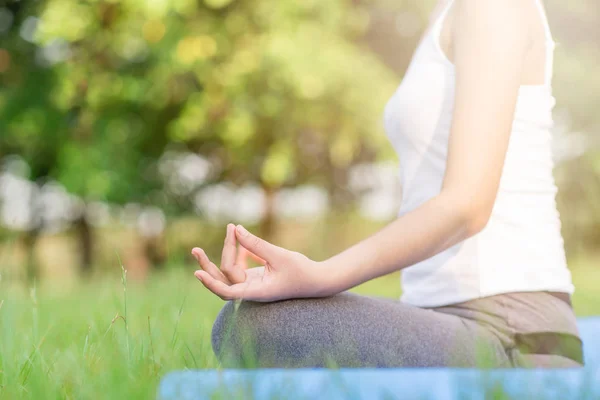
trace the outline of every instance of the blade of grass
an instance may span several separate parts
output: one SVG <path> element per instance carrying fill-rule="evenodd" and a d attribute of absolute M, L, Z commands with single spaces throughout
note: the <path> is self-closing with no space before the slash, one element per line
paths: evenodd
<path fill-rule="evenodd" d="M 189 353 L 194 363 L 195 370 L 196 369 L 198 369 L 198 365 L 195 357 L 187 343 L 186 342 L 185 346 Z"/>
<path fill-rule="evenodd" d="M 180 321 L 183 310 L 184 305 L 187 297 L 187 294 L 184 298 L 180 307 L 177 319 L 175 323 L 174 330 L 171 342 L 171 347 L 173 351 L 177 338 L 178 329 L 179 321 Z"/>
<path fill-rule="evenodd" d="M 85 360 L 86 356 L 88 350 L 90 331 L 91 333 L 91 326 L 88 326 L 88 333 L 86 334 L 83 351 L 82 355 Z"/>
<path fill-rule="evenodd" d="M 38 344 L 38 345 L 33 348 L 30 354 L 25 362 L 21 368 L 19 374 L 20 378 L 24 374 L 21 384 L 24 386 L 27 381 L 33 362 L 46 338 L 52 327 L 51 326 L 41 339 Z"/>
<path fill-rule="evenodd" d="M 147 319 L 148 325 L 148 329 L 150 344 L 151 355 L 153 368 L 153 372 L 154 372 L 158 369 L 155 357 L 155 356 L 152 333 L 151 329 L 150 316 L 148 316 Z"/>
<path fill-rule="evenodd" d="M 127 304 L 127 271 L 124 267 L 119 256 L 118 252 L 116 252 L 117 257 L 120 265 L 122 274 L 121 276 L 121 280 L 123 288 L 124 304 L 124 312 L 123 319 L 125 324 L 126 334 L 126 343 L 127 349 L 128 365 L 131 361 L 130 340 L 130 336 L 128 323 Z"/>

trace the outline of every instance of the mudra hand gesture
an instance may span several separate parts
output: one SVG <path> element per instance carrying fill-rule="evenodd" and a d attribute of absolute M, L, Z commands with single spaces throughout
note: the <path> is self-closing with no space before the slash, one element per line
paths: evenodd
<path fill-rule="evenodd" d="M 322 263 L 314 261 L 300 253 L 288 250 L 274 245 L 252 234 L 240 225 L 228 224 L 222 255 L 220 268 L 210 261 L 204 251 L 200 248 L 193 248 L 192 253 L 199 263 L 201 270 L 196 271 L 195 275 L 207 289 L 224 300 L 240 299 L 264 302 L 268 302 L 292 298 L 323 297 L 335 294 L 335 290 L 328 288 L 324 278 Z M 248 268 L 247 258 L 251 257 L 256 261 L 264 266 Z M 238 241 L 240 245 L 236 255 Z"/>

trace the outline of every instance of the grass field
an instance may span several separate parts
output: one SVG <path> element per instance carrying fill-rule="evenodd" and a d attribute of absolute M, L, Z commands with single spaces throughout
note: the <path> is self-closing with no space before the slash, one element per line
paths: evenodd
<path fill-rule="evenodd" d="M 223 302 L 206 291 L 191 275 L 194 268 L 191 264 L 184 268 L 172 268 L 142 284 L 125 283 L 117 274 L 69 288 L 67 283 L 49 282 L 40 287 L 28 289 L 0 283 L 0 397 L 4 399 L 138 399 L 154 398 L 160 378 L 171 370 L 218 367 L 210 347 L 210 327 Z M 575 261 L 571 263 L 578 289 L 574 300 L 578 315 L 600 314 L 600 270 L 593 261 Z M 389 276 L 366 284 L 355 290 L 360 293 L 396 297 L 400 294 L 398 276 Z"/>

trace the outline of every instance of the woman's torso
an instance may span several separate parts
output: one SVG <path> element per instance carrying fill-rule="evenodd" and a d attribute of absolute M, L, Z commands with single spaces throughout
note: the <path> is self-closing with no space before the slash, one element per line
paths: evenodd
<path fill-rule="evenodd" d="M 536 291 L 552 291 L 572 293 L 571 277 L 566 265 L 563 241 L 560 230 L 560 221 L 555 202 L 556 186 L 552 175 L 553 165 L 551 146 L 552 112 L 555 102 L 551 89 L 552 63 L 554 46 L 541 3 L 537 0 L 529 0 L 535 4 L 543 39 L 540 46 L 532 46 L 529 57 L 533 60 L 540 57 L 542 73 L 539 82 L 535 82 L 535 77 L 525 77 L 525 84 L 520 88 L 511 135 L 497 197 L 488 225 L 478 234 L 429 259 L 403 270 L 403 301 L 422 307 L 432 307 L 456 303 L 502 293 Z M 400 159 L 400 173 L 403 195 L 400 215 L 410 212 L 440 192 L 445 171 L 449 135 L 454 103 L 455 78 L 454 66 L 440 45 L 440 33 L 446 30 L 445 22 L 453 4 L 452 0 L 446 3 L 419 45 L 401 84 L 386 106 L 385 115 L 386 131 Z M 535 60 L 532 68 L 525 68 L 535 74 Z"/>

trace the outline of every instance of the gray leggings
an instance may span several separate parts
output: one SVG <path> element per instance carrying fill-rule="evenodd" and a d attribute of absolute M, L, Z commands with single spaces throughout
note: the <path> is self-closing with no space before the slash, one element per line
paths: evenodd
<path fill-rule="evenodd" d="M 348 293 L 343 293 L 329 298 L 288 300 L 274 303 L 228 302 L 219 315 L 213 327 L 212 338 L 213 349 L 224 367 L 473 367 L 485 368 L 528 367 L 574 367 L 582 365 L 561 355 L 537 354 L 521 351 L 516 339 L 521 334 L 540 332 L 560 333 L 579 341 L 575 317 L 570 305 L 544 292 L 504 294 L 433 309 L 418 308 L 396 300 L 366 297 Z"/>

